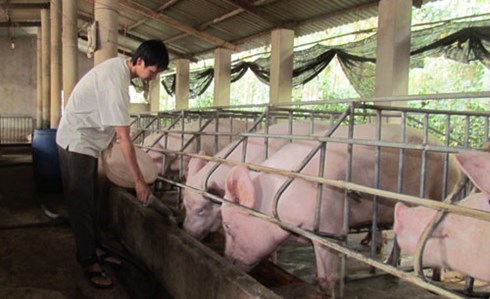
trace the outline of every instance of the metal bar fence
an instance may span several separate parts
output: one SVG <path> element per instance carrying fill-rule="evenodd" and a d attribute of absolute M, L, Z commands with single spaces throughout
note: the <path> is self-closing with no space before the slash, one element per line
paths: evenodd
<path fill-rule="evenodd" d="M 358 185 L 351 182 L 352 162 L 348 163 L 345 181 L 324 179 L 321 172 L 316 176 L 302 174 L 298 171 L 288 171 L 247 163 L 240 163 L 252 170 L 281 174 L 290 179 L 304 179 L 319 184 L 318 190 L 324 185 L 329 185 L 344 189 L 346 199 L 352 191 L 390 199 L 434 208 L 440 210 L 490 221 L 490 213 L 479 211 L 431 200 L 424 198 L 426 180 L 427 154 L 431 152 L 445 154 L 444 164 L 442 201 L 447 194 L 449 155 L 467 150 L 479 150 L 490 138 L 489 134 L 490 112 L 482 111 L 457 111 L 403 107 L 386 106 L 381 104 L 390 101 L 419 101 L 458 100 L 471 98 L 475 100 L 489 101 L 490 93 L 477 94 L 458 94 L 372 99 L 335 101 L 308 103 L 291 103 L 272 105 L 256 105 L 253 111 L 247 111 L 251 106 L 234 107 L 229 110 L 220 107 L 219 115 L 249 117 L 251 113 L 256 121 L 253 128 L 259 123 L 266 126 L 278 120 L 291 122 L 298 119 L 309 119 L 316 121 L 326 121 L 351 126 L 354 130 L 356 124 L 376 122 L 381 133 L 385 118 L 401 124 L 400 142 L 381 141 L 377 138 L 370 140 L 353 139 L 351 134 L 344 138 L 299 135 L 283 134 L 268 134 L 266 128 L 265 133 L 259 134 L 252 129 L 239 135 L 245 153 L 247 137 L 263 137 L 266 143 L 270 138 L 279 138 L 295 141 L 301 140 L 318 142 L 322 158 L 328 143 L 346 144 L 350 158 L 353 146 L 370 146 L 376 148 L 377 160 L 375 173 L 379 173 L 379 148 L 397 149 L 399 154 L 397 193 L 378 189 L 377 175 L 373 184 L 374 188 Z M 339 244 L 330 240 L 317 231 L 305 231 L 282 221 L 277 215 L 277 209 L 269 216 L 256 211 L 241 207 L 249 213 L 274 223 L 286 229 L 323 244 L 345 255 L 362 261 L 376 268 L 411 282 L 448 298 L 461 298 L 457 294 L 429 283 L 416 276 L 379 262 L 374 259 L 352 251 L 347 248 L 347 243 Z M 404 167 L 403 158 L 407 150 L 416 150 L 421 152 L 422 164 L 420 171 L 420 186 L 419 197 L 403 194 Z M 203 156 L 180 150 L 155 149 L 150 146 L 142 146 L 143 148 L 184 157 L 195 157 L 210 161 L 237 166 L 240 162 L 226 160 L 226 156 L 220 157 Z M 217 202 L 225 202 L 225 200 L 202 189 L 197 189 L 165 177 L 161 174 L 160 180 L 181 188 L 186 188 L 203 195 Z M 406 127 L 414 127 L 424 131 L 424 139 L 422 143 L 416 145 L 406 138 Z M 217 112 L 210 109 L 198 111 L 190 109 L 185 117 L 192 119 L 197 116 L 204 117 Z M 348 120 L 341 116 L 343 110 L 336 107 L 337 111 L 328 111 L 332 103 L 341 105 L 352 112 Z M 180 132 L 197 136 L 212 135 L 216 137 L 220 135 L 229 136 L 232 132 L 201 132 Z M 146 132 L 160 132 L 167 134 L 170 130 L 161 125 L 158 129 L 147 127 Z M 428 144 L 429 133 L 442 141 L 441 145 Z M 160 118 L 165 115 L 175 115 L 175 112 L 165 112 L 155 116 Z M 373 215 L 373 230 L 377 229 L 376 222 L 377 216 Z M 281 191 L 274 200 L 277 207 Z M 314 220 L 318 222 L 318 212 L 315 212 Z"/>
<path fill-rule="evenodd" d="M 15 145 L 30 144 L 32 140 L 32 135 L 34 127 L 34 121 L 31 116 L 13 115 L 15 116 L 7 115 L 0 115 L 0 144 L 5 145 Z"/>

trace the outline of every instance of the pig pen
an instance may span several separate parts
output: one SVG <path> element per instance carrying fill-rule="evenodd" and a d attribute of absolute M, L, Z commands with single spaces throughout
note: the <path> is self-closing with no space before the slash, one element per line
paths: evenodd
<path fill-rule="evenodd" d="M 139 128 L 135 140 L 135 144 L 141 144 L 147 134 L 157 132 L 168 132 L 169 127 L 181 126 L 181 134 L 190 134 L 197 140 L 206 135 L 216 137 L 223 135 L 229 138 L 234 135 L 232 127 L 229 133 L 217 132 L 185 131 L 184 119 L 192 119 L 205 122 L 211 117 L 238 119 L 246 119 L 252 131 L 239 134 L 242 141 L 253 136 L 268 137 L 264 140 L 275 138 L 310 140 L 318 142 L 320 151 L 324 142 L 334 142 L 352 145 L 357 144 L 373 146 L 377 148 L 387 147 L 399 149 L 401 156 L 404 150 L 413 149 L 420 150 L 424 158 L 427 152 L 439 152 L 449 154 L 480 148 L 484 143 L 488 142 L 490 113 L 486 112 L 452 111 L 414 108 L 397 108 L 383 105 L 386 101 L 433 102 L 450 97 L 442 95 L 431 97 L 409 97 L 394 99 L 374 99 L 368 103 L 356 101 L 336 101 L 345 108 L 333 111 L 329 108 L 332 102 L 318 102 L 314 104 L 319 111 L 311 110 L 311 103 L 255 106 L 253 110 L 249 107 L 235 107 L 228 109 L 197 111 L 162 112 L 157 115 L 138 115 L 135 121 Z M 429 298 L 433 296 L 441 296 L 449 298 L 459 298 L 464 297 L 452 290 L 462 288 L 462 284 L 449 282 L 433 283 L 411 273 L 412 263 L 409 259 L 402 260 L 402 268 L 390 266 L 382 262 L 384 256 L 379 256 L 376 252 L 376 234 L 372 234 L 371 248 L 360 250 L 357 245 L 360 234 L 348 234 L 345 241 L 340 243 L 310 231 L 305 231 L 282 221 L 277 217 L 272 217 L 243 208 L 248 213 L 275 223 L 285 229 L 309 239 L 314 240 L 343 254 L 340 272 L 343 278 L 339 280 L 338 297 L 352 298 L 359 297 L 357 290 L 367 298 L 383 298 L 382 292 L 388 292 L 387 298 L 397 297 L 404 298 Z M 443 146 L 434 146 L 425 144 L 389 143 L 378 141 L 361 141 L 348 138 L 340 139 L 326 137 L 296 136 L 287 134 L 281 135 L 260 134 L 254 133 L 255 129 L 266 127 L 270 124 L 278 121 L 289 122 L 300 119 L 307 119 L 313 124 L 316 120 L 353 126 L 357 123 L 378 123 L 381 131 L 385 119 L 401 123 L 402 127 L 409 126 L 422 128 L 424 132 L 442 136 Z M 400 196 L 400 192 L 388 192 L 374 188 L 368 188 L 344 181 L 334 182 L 324 179 L 320 176 L 311 176 L 271 169 L 264 169 L 255 164 L 246 164 L 249 168 L 258 171 L 272 172 L 276 171 L 293 178 L 298 177 L 321 184 L 332 184 L 348 190 L 425 206 L 434 206 L 441 210 L 459 213 L 465 213 L 488 220 L 488 215 L 461 211 L 456 207 L 442 203 L 429 201 L 421 196 Z M 184 182 L 181 171 L 179 176 L 167 177 L 163 170 L 155 187 L 156 192 L 162 192 L 162 201 L 169 203 L 169 197 L 162 189 L 171 188 L 170 193 L 174 194 L 172 207 L 177 217 L 177 223 L 181 223 L 182 207 L 178 199 L 181 188 L 189 188 Z M 199 151 L 200 142 L 182 142 L 183 148 L 174 152 L 180 160 L 183 156 L 198 157 L 223 163 L 236 164 L 225 159 L 211 157 L 217 150 L 204 156 L 183 151 L 185 146 L 195 146 L 194 153 Z M 384 282 L 373 282 L 381 277 L 394 277 L 402 278 L 403 282 L 386 282 L 386 289 L 367 295 L 366 283 L 383 286 Z M 437 295 L 424 292 L 406 293 L 411 287 L 399 289 L 401 293 L 397 293 L 397 286 L 406 285 L 405 281 L 416 286 L 427 289 Z M 291 287 L 286 293 L 295 294 L 295 299 L 312 295 L 307 289 L 301 296 L 302 288 Z M 224 202 L 223 198 L 206 192 L 206 190 L 195 190 L 218 202 Z M 488 102 L 489 94 L 474 94 L 473 99 Z M 430 118 L 437 118 L 440 126 L 436 128 L 429 128 L 428 123 Z M 454 126 L 464 127 L 462 136 L 452 136 Z M 424 193 L 425 172 L 422 168 L 420 194 Z M 459 100 L 469 98 L 465 95 L 451 95 L 450 99 Z M 144 149 L 165 152 L 165 149 L 156 149 L 145 144 Z M 488 285 L 480 284 L 474 288 L 488 291 Z M 376 215 L 374 215 L 371 230 L 376 229 Z M 452 190 L 446 190 L 442 199 Z M 295 263 L 293 258 L 289 257 L 289 263 Z M 355 274 L 349 269 L 357 269 Z M 301 278 L 293 281 L 305 281 Z M 285 291 L 276 291 L 282 295 Z M 366 265 L 360 268 L 359 263 Z"/>

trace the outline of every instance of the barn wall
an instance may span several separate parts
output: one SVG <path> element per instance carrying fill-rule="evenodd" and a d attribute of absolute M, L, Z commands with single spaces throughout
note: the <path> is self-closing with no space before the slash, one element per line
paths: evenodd
<path fill-rule="evenodd" d="M 0 67 L 0 114 L 29 115 L 35 117 L 36 91 L 36 36 L 29 38 L 15 38 L 15 48 L 11 49 L 11 44 L 8 37 L 0 37 L 0 61 L 2 61 L 2 67 Z"/>
<path fill-rule="evenodd" d="M 8 37 L 0 37 L 0 61 L 2 61 L 2 67 L 0 67 L 0 115 L 28 115 L 35 118 L 36 114 L 36 53 L 36 36 L 28 37 L 15 37 L 15 48 L 11 49 L 11 43 Z M 93 65 L 92 60 L 87 58 L 85 54 L 80 52 L 79 55 L 79 76 L 85 74 Z"/>

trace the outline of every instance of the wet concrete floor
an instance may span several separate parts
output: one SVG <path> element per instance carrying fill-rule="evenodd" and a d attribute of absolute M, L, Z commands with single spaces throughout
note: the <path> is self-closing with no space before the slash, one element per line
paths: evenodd
<path fill-rule="evenodd" d="M 75 259 L 75 250 L 73 237 L 70 227 L 62 220 L 54 220 L 46 216 L 41 207 L 46 206 L 48 211 L 66 216 L 66 210 L 61 193 L 41 193 L 36 190 L 32 169 L 30 147 L 2 147 L 0 157 L 0 299 L 36 298 L 40 299 L 75 298 L 115 298 L 119 299 L 130 298 L 172 298 L 162 288 L 136 266 L 129 262 L 124 262 L 122 268 L 117 270 L 104 266 L 114 283 L 112 289 L 102 290 L 94 289 L 85 278 L 81 269 Z M 107 232 L 103 232 L 103 239 L 106 244 L 129 257 L 130 255 L 121 244 Z"/>

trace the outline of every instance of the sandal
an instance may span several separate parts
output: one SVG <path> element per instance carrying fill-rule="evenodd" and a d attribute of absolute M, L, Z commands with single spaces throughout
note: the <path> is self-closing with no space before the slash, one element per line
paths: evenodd
<path fill-rule="evenodd" d="M 101 250 L 97 250 L 98 254 L 100 252 L 97 256 L 98 261 L 107 265 L 111 267 L 115 270 L 117 270 L 121 269 L 122 265 L 122 264 L 121 260 L 120 260 L 114 256 L 106 252 Z"/>
<path fill-rule="evenodd" d="M 113 286 L 113 282 L 104 270 L 99 271 L 95 271 L 86 269 L 84 272 L 85 276 L 89 282 L 92 286 L 98 289 L 107 289 L 112 287 Z M 98 279 L 104 280 L 109 280 L 109 284 L 100 283 L 100 280 L 98 282 Z"/>

